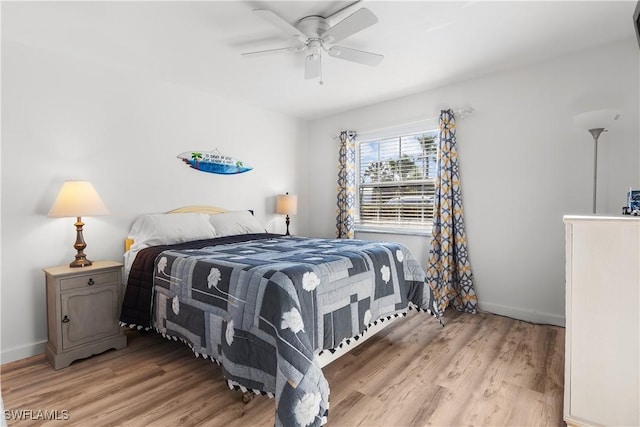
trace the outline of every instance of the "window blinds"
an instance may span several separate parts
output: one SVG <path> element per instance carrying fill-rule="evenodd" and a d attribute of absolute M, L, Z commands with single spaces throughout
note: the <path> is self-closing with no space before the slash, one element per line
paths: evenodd
<path fill-rule="evenodd" d="M 391 227 L 414 226 L 429 226 L 432 222 L 435 187 L 437 153 L 436 130 L 388 138 L 359 142 L 357 151 L 358 159 L 358 215 L 357 223 L 361 225 L 375 225 Z"/>

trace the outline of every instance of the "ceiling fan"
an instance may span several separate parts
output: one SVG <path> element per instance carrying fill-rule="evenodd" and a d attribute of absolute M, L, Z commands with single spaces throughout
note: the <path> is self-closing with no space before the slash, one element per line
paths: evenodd
<path fill-rule="evenodd" d="M 333 25 L 328 24 L 331 17 L 326 18 L 321 16 L 307 16 L 299 20 L 295 26 L 270 10 L 262 9 L 253 10 L 256 14 L 284 32 L 291 38 L 293 44 L 286 47 L 242 53 L 243 56 L 252 56 L 282 52 L 305 53 L 305 79 L 313 79 L 319 77 L 322 85 L 322 69 L 321 64 L 323 51 L 332 57 L 371 66 L 375 66 L 381 62 L 384 56 L 379 54 L 335 45 L 334 44 L 378 22 L 377 18 L 368 8 L 362 8 Z"/>

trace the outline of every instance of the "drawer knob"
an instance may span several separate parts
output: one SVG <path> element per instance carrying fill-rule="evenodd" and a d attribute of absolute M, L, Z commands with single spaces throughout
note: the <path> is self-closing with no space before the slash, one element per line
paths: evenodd
<path fill-rule="evenodd" d="M 70 322 L 70 320 L 66 314 L 62 320 L 62 323 L 66 323 Z"/>
<path fill-rule="evenodd" d="M 87 283 L 90 286 L 95 284 L 95 281 L 91 278 L 90 278 Z"/>

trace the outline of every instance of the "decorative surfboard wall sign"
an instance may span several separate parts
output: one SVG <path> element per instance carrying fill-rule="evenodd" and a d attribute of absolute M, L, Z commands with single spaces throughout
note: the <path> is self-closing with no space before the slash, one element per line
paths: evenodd
<path fill-rule="evenodd" d="M 223 155 L 216 149 L 212 151 L 189 151 L 181 153 L 176 157 L 182 160 L 193 169 L 205 172 L 219 174 L 237 174 L 246 172 L 253 169 L 243 162 L 230 156 Z"/>

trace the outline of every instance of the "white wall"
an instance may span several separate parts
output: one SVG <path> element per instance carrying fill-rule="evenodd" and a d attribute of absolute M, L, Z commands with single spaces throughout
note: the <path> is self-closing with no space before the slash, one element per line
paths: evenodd
<path fill-rule="evenodd" d="M 163 211 L 188 204 L 211 204 L 233 209 L 253 209 L 270 231 L 283 232 L 283 219 L 274 215 L 274 195 L 288 190 L 299 193 L 299 213 L 292 221 L 292 232 L 314 236 L 334 236 L 338 143 L 332 139 L 342 129 L 369 130 L 436 115 L 441 108 L 470 103 L 477 111 L 458 123 L 458 138 L 469 246 L 481 308 L 530 320 L 562 324 L 564 315 L 564 277 L 563 214 L 589 212 L 591 198 L 591 142 L 589 134 L 572 126 L 571 115 L 584 109 L 620 106 L 624 118 L 621 127 L 601 136 L 600 213 L 618 213 L 628 186 L 640 187 L 640 158 L 638 122 L 638 47 L 631 40 L 526 68 L 521 68 L 379 104 L 309 123 L 161 81 L 79 57 L 66 56 L 2 39 L 2 51 L 1 258 L 1 359 L 2 363 L 42 352 L 46 338 L 46 317 L 43 267 L 69 263 L 73 258 L 74 220 L 45 217 L 64 179 L 86 179 L 92 181 L 113 214 L 85 220 L 86 251 L 91 259 L 122 259 L 122 243 L 134 218 L 143 213 Z M 193 171 L 176 159 L 176 154 L 192 149 L 207 150 L 217 148 L 252 165 L 255 170 L 238 176 L 222 176 Z M 427 238 L 390 236 L 407 245 L 425 262 Z M 358 235 L 385 239 L 385 235 Z"/>
<path fill-rule="evenodd" d="M 88 258 L 122 260 L 123 242 L 134 219 L 142 213 L 159 212 L 190 204 L 207 204 L 232 209 L 253 209 L 257 218 L 266 224 L 269 231 L 284 232 L 284 219 L 275 215 L 275 195 L 284 191 L 301 192 L 296 186 L 299 163 L 298 143 L 307 136 L 306 122 L 233 101 L 162 82 L 80 58 L 60 55 L 2 39 L 2 248 L 1 305 L 2 328 L 1 345 L 2 363 L 42 352 L 47 338 L 45 294 L 43 267 L 70 263 L 74 257 L 75 230 L 72 218 L 54 219 L 46 216 L 64 179 L 90 180 L 112 212 L 108 217 L 84 218 Z M 211 150 L 216 149 L 242 160 L 255 169 L 240 175 L 224 176 L 194 171 L 175 157 L 181 152 L 191 150 Z M 293 220 L 293 232 L 304 233 L 303 223 Z"/>
<path fill-rule="evenodd" d="M 456 122 L 464 206 L 471 263 L 481 309 L 530 321 L 564 325 L 564 235 L 562 218 L 564 214 L 590 213 L 591 205 L 593 140 L 587 131 L 576 128 L 572 120 L 573 114 L 593 109 L 619 107 L 624 121 L 600 138 L 599 202 L 598 213 L 619 213 L 629 186 L 640 189 L 639 86 L 639 50 L 635 39 L 620 42 L 528 67 L 518 68 L 310 122 L 309 127 L 309 173 L 315 178 L 309 182 L 310 234 L 316 236 L 333 236 L 335 232 L 335 185 L 337 174 L 338 142 L 332 139 L 340 130 L 349 129 L 362 132 L 438 115 L 440 109 L 469 104 L 475 108 L 474 113 Z M 426 265 L 428 237 L 376 235 L 368 233 L 356 237 L 398 240 L 407 245 Z"/>

